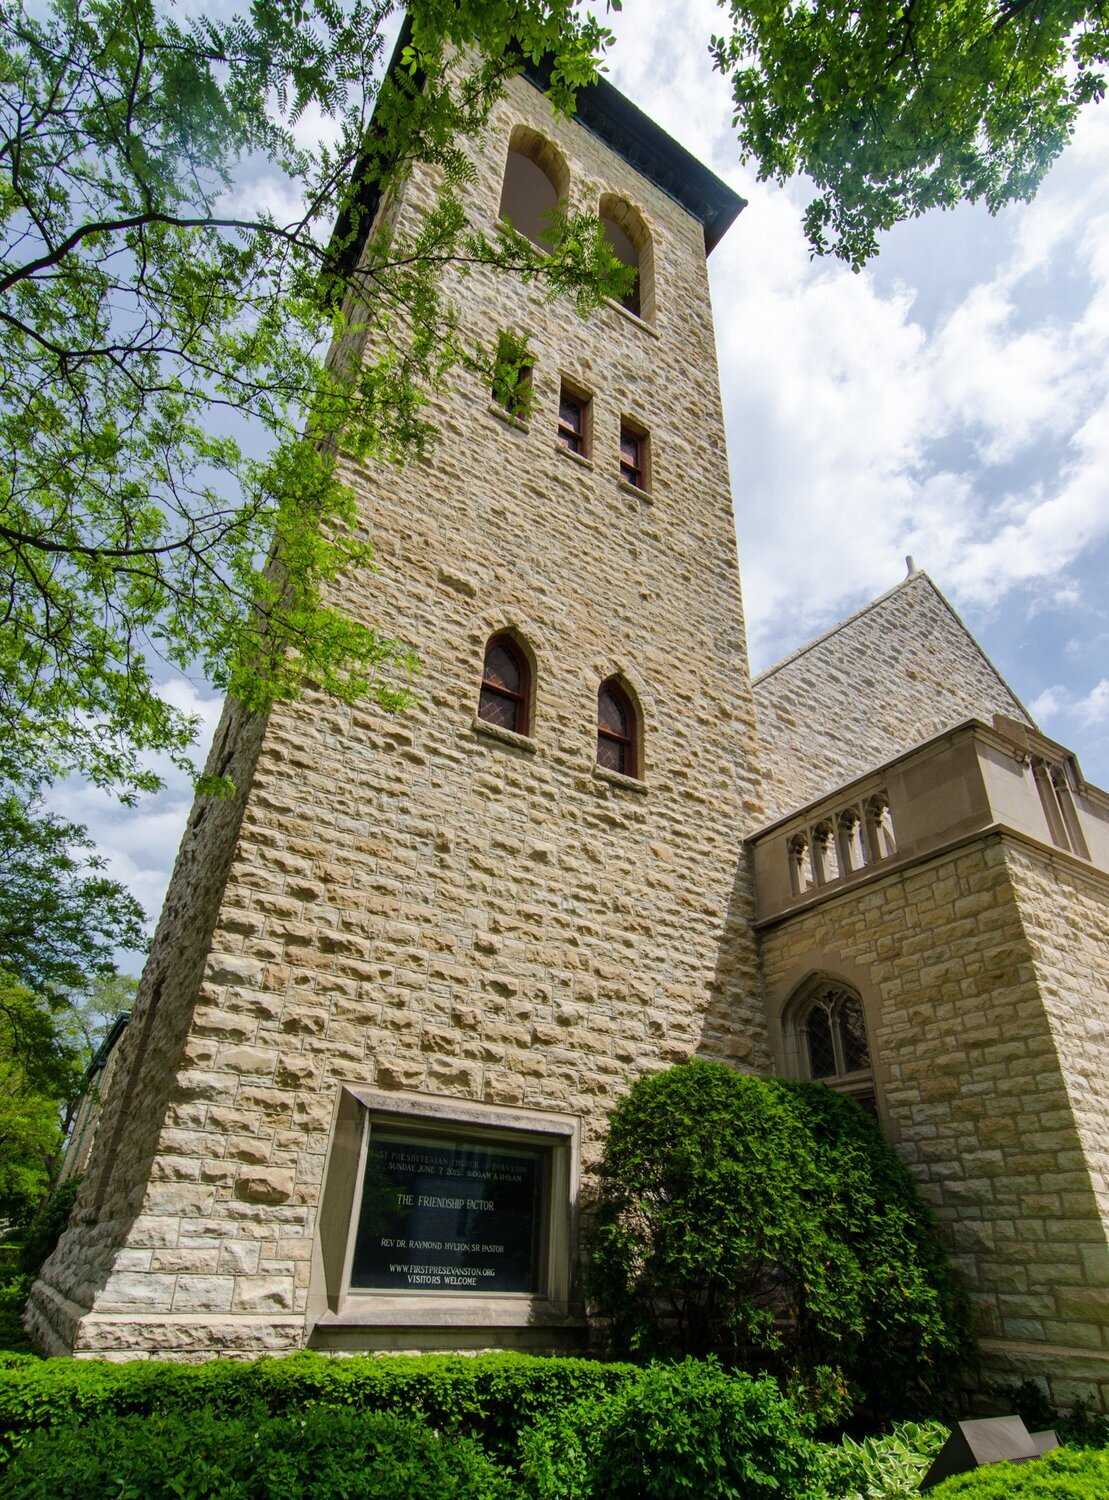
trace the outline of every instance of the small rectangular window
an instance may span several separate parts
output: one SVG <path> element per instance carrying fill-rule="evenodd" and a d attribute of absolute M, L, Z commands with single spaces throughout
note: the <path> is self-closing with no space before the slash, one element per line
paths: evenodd
<path fill-rule="evenodd" d="M 583 458 L 590 456 L 591 440 L 591 397 L 564 380 L 561 385 L 557 433 L 558 441 L 570 451 Z"/>
<path fill-rule="evenodd" d="M 624 419 L 621 424 L 620 435 L 620 475 L 623 480 L 643 491 L 647 491 L 649 487 L 648 464 L 648 435 Z"/>
<path fill-rule="evenodd" d="M 493 401 L 515 418 L 526 421 L 530 415 L 532 404 L 532 356 L 526 338 L 504 329 L 499 335 L 494 362 L 492 393 Z"/>

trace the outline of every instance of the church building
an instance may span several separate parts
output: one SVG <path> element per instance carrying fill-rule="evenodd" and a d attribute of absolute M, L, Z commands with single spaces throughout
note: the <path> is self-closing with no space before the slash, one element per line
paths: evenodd
<path fill-rule="evenodd" d="M 581 91 L 575 118 L 556 117 L 535 79 L 516 77 L 494 109 L 465 192 L 474 222 L 491 232 L 500 215 L 537 239 L 554 205 L 599 214 L 618 255 L 639 270 L 634 294 L 582 321 L 568 304 L 480 268 L 446 279 L 466 333 L 527 337 L 527 400 L 499 399 L 467 371 L 430 404 L 439 439 L 425 460 L 403 469 L 343 461 L 380 566 L 346 581 L 345 607 L 421 656 L 417 706 L 397 716 L 309 695 L 254 719 L 227 704 L 207 768 L 235 779 L 234 799 L 197 801 L 188 822 L 130 1024 L 115 1050 L 72 1223 L 35 1284 L 27 1322 L 46 1353 L 192 1359 L 296 1350 L 575 1350 L 589 1347 L 577 1236 L 610 1110 L 638 1076 L 697 1056 L 846 1090 L 872 1110 L 938 1216 L 974 1306 L 986 1378 L 1041 1379 L 1063 1405 L 1081 1395 L 1109 1408 L 1109 796 L 1087 783 L 1072 753 L 1043 735 L 931 580 L 921 571 L 759 677 L 749 672 L 706 258 L 745 204 L 604 80 Z M 419 166 L 386 211 L 411 225 L 434 199 L 433 171 Z"/>

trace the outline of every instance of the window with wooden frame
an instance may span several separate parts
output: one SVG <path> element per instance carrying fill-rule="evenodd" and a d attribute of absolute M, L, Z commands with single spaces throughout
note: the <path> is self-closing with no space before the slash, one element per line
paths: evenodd
<path fill-rule="evenodd" d="M 571 452 L 584 458 L 589 456 L 591 444 L 591 398 L 564 381 L 561 385 L 557 433 L 558 441 Z"/>
<path fill-rule="evenodd" d="M 528 735 L 530 711 L 531 671 L 525 653 L 511 635 L 502 633 L 491 638 L 486 647 L 477 717 L 487 722 L 520 735 Z"/>
<path fill-rule="evenodd" d="M 597 763 L 600 767 L 638 779 L 640 763 L 637 714 L 629 696 L 617 679 L 611 678 L 601 685 L 598 694 L 597 743 Z"/>
<path fill-rule="evenodd" d="M 620 429 L 620 478 L 645 493 L 649 488 L 648 460 L 649 456 L 649 441 L 647 432 L 623 418 Z"/>

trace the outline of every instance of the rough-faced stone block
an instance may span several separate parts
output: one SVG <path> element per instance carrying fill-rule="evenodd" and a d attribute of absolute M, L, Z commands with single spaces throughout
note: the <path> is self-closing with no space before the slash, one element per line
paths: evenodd
<path fill-rule="evenodd" d="M 294 1172 L 290 1169 L 271 1167 L 254 1167 L 240 1171 L 236 1180 L 235 1189 L 237 1197 L 251 1203 L 276 1204 L 287 1202 L 292 1195 L 294 1184 Z"/>

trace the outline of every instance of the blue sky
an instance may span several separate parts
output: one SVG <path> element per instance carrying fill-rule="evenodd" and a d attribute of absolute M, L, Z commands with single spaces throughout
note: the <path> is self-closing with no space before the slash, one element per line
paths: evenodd
<path fill-rule="evenodd" d="M 607 17 L 618 38 L 607 69 L 611 80 L 750 201 L 710 263 L 752 666 L 759 671 L 901 579 L 909 552 L 944 590 L 1046 732 L 1075 749 L 1088 779 L 1109 786 L 1109 106 L 1094 107 L 1032 205 L 1010 208 L 995 219 L 971 207 L 918 220 L 887 235 L 876 264 L 858 276 L 834 262 L 811 262 L 801 229 L 806 185 L 761 185 L 737 160 L 727 83 L 712 73 L 705 42 L 723 20 L 713 0 L 626 0 L 623 12 Z M 52 804 L 92 829 L 110 866 L 156 918 L 192 795 L 182 777 L 169 775 L 165 791 L 131 811 L 77 781 L 57 789 Z M 179 704 L 200 714 L 206 745 L 220 706 L 202 684 L 178 680 L 168 689 Z M 281 204 L 283 186 L 260 178 L 243 181 L 243 199 Z"/>

